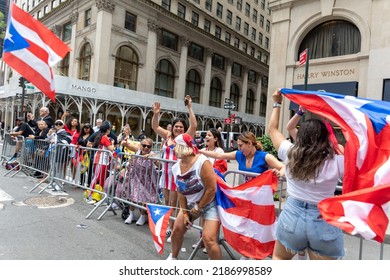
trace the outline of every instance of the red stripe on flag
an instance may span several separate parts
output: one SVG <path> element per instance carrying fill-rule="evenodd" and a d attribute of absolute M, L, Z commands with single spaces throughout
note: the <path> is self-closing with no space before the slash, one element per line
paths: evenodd
<path fill-rule="evenodd" d="M 30 81 L 34 81 L 33 84 L 39 89 L 55 103 L 55 91 L 51 87 L 51 83 L 45 79 L 42 75 L 23 61 L 17 57 L 6 51 L 3 56 L 4 61 L 6 61 L 8 65 L 19 73 L 23 73 L 23 77 Z"/>
<path fill-rule="evenodd" d="M 276 218 L 275 209 L 275 205 L 269 206 L 265 206 L 253 204 L 249 201 L 238 199 L 233 199 L 229 197 L 232 200 L 236 207 L 229 208 L 225 209 L 225 212 L 247 218 L 257 222 L 258 223 L 264 225 L 271 225 L 275 223 Z M 258 214 L 261 213 L 261 215 Z"/>
<path fill-rule="evenodd" d="M 308 49 L 306 49 L 300 53 L 299 58 L 299 66 L 301 66 L 305 64 L 307 60 L 307 53 Z"/>
<path fill-rule="evenodd" d="M 71 49 L 61 40 L 49 29 L 40 22 L 31 16 L 31 15 L 20 8 L 14 4 L 12 6 L 12 18 L 19 22 L 23 25 L 36 32 L 44 43 L 52 48 L 54 52 L 61 57 L 64 57 Z"/>
<path fill-rule="evenodd" d="M 262 243 L 257 240 L 237 233 L 229 230 L 225 228 L 223 228 L 224 237 L 227 242 L 236 250 L 241 254 L 247 257 L 258 259 L 263 259 L 271 255 L 274 249 L 275 241 L 265 242 L 267 243 Z"/>

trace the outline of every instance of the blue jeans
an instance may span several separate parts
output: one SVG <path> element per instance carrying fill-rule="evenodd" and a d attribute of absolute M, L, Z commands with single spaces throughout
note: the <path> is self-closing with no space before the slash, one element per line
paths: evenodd
<path fill-rule="evenodd" d="M 277 240 L 290 251 L 297 253 L 306 249 L 307 248 L 316 254 L 337 259 L 344 257 L 344 245 L 343 232 L 338 228 L 329 224 L 320 217 L 320 213 L 316 204 L 312 204 L 298 200 L 289 196 L 285 205 L 278 219 L 276 234 Z"/>

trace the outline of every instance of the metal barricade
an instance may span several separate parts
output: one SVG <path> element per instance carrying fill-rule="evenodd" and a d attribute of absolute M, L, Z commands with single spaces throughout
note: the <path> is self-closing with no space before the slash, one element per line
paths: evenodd
<path fill-rule="evenodd" d="M 18 173 L 21 169 L 20 163 L 24 155 L 23 151 L 24 151 L 24 136 L 11 136 L 10 134 L 6 134 L 4 139 L 2 153 L 1 157 L 2 163 L 8 171 L 3 175 L 6 176 L 12 173 L 11 177 Z"/>

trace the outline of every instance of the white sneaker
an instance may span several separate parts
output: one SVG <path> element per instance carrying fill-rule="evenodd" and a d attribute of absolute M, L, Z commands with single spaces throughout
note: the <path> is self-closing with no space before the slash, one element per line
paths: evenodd
<path fill-rule="evenodd" d="M 111 206 L 113 210 L 119 210 L 119 206 L 115 203 L 114 204 L 113 202 Z"/>
<path fill-rule="evenodd" d="M 130 213 L 128 217 L 125 221 L 125 224 L 131 224 L 134 220 L 135 222 L 135 218 L 134 211 L 130 211 Z"/>
<path fill-rule="evenodd" d="M 146 223 L 148 219 L 147 220 L 147 216 L 145 213 L 144 215 L 140 215 L 140 216 L 136 223 L 137 226 L 141 226 L 145 224 Z"/>
<path fill-rule="evenodd" d="M 167 237 L 171 236 L 172 233 L 172 229 L 168 227 L 166 231 L 166 235 Z"/>
<path fill-rule="evenodd" d="M 171 237 L 168 237 L 166 241 L 168 242 L 166 243 L 171 243 Z"/>
<path fill-rule="evenodd" d="M 172 253 L 170 253 L 166 260 L 177 260 L 177 258 L 173 258 L 172 255 Z"/>

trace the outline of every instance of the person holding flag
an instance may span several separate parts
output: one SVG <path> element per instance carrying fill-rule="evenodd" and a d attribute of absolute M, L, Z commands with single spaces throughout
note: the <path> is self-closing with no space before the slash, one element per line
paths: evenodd
<path fill-rule="evenodd" d="M 166 260 L 174 260 L 178 257 L 183 241 L 185 232 L 191 228 L 193 221 L 200 217 L 204 218 L 202 237 L 208 255 L 210 259 L 214 260 L 222 258 L 221 250 L 218 244 L 218 235 L 220 224 L 218 212 L 215 197 L 217 185 L 215 173 L 211 163 L 206 156 L 200 154 L 190 135 L 186 134 L 181 134 L 175 138 L 175 153 L 180 160 L 172 166 L 172 171 L 177 187 L 180 211 L 176 219 L 171 237 L 172 252 Z"/>
<path fill-rule="evenodd" d="M 342 230 L 328 223 L 321 217 L 318 205 L 320 201 L 333 196 L 338 181 L 344 174 L 344 155 L 336 155 L 332 144 L 329 139 L 329 133 L 324 121 L 317 119 L 310 119 L 302 123 L 297 133 L 295 145 L 288 141 L 278 129 L 282 98 L 281 90 L 276 90 L 273 95 L 274 104 L 268 127 L 268 132 L 275 148 L 278 152 L 278 157 L 283 160 L 286 166 L 285 172 L 288 197 L 284 208 L 279 217 L 276 233 L 276 241 L 273 254 L 273 259 L 291 259 L 297 254 L 307 250 L 310 259 L 318 259 L 322 260 L 339 259 L 344 256 L 344 243 Z"/>

